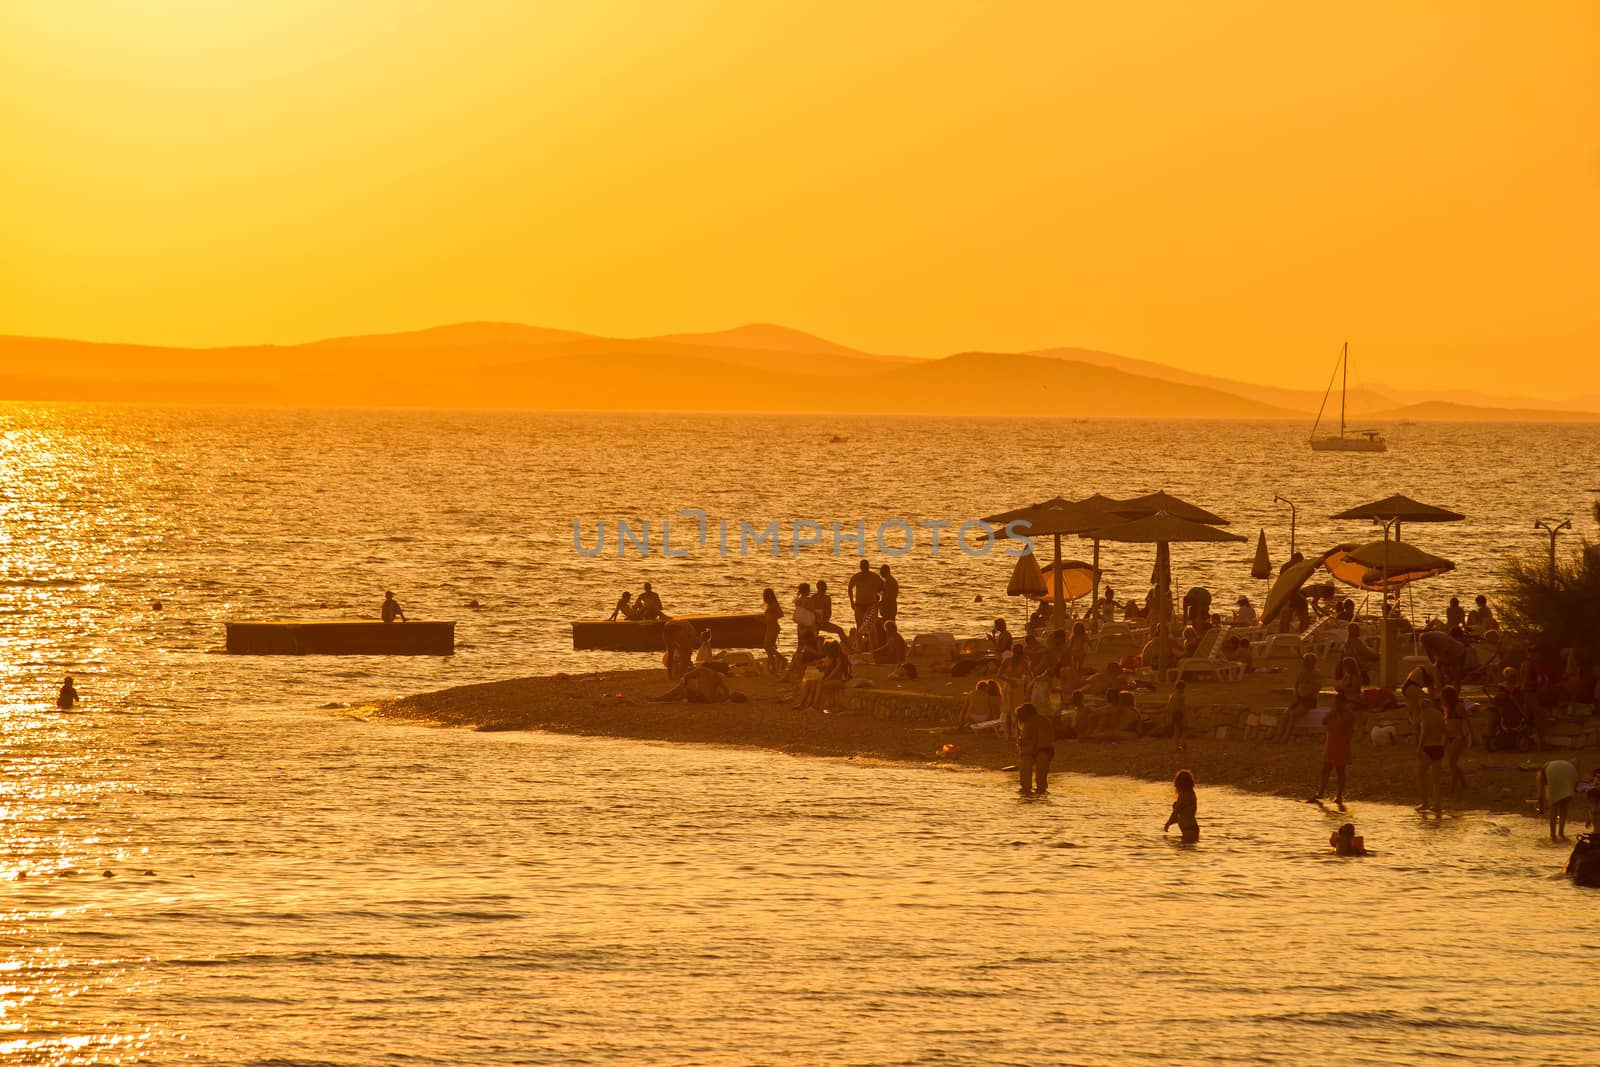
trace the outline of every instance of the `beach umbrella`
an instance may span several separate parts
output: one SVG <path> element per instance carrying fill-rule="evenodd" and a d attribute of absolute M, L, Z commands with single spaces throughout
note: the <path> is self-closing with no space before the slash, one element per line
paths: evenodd
<path fill-rule="evenodd" d="M 1099 509 L 1111 517 L 1110 521 L 1114 521 L 1123 517 L 1115 510 L 1126 502 L 1097 492 L 1076 502 L 1083 505 Z M 1097 603 L 1099 599 L 1100 575 L 1100 540 L 1091 536 L 1092 550 L 1093 581 L 1091 592 L 1093 599 L 1090 603 Z"/>
<path fill-rule="evenodd" d="M 1063 594 L 1068 601 L 1078 599 L 1090 593 L 1094 587 L 1094 569 L 1092 564 L 1079 560 L 1063 560 L 1060 564 L 1052 563 L 1045 566 L 1042 570 L 1045 587 L 1044 591 L 1037 595 L 1039 599 L 1054 601 L 1054 578 L 1057 570 L 1061 571 Z"/>
<path fill-rule="evenodd" d="M 1043 502 L 987 517 L 983 521 L 993 528 L 993 539 L 1004 539 L 1014 536 L 1031 538 L 1046 536 L 1054 539 L 1054 561 L 1058 566 L 1062 561 L 1061 538 L 1104 526 L 1115 518 L 1096 507 L 1056 497 Z M 1065 600 L 1062 571 L 1056 570 L 1052 582 L 1054 589 L 1052 624 L 1055 629 L 1065 629 Z M 1014 526 L 1017 532 L 1013 535 L 1009 530 Z"/>
<path fill-rule="evenodd" d="M 1009 596 L 1043 597 L 1047 592 L 1048 588 L 1035 555 L 1030 551 L 1018 557 L 1006 591 Z"/>
<path fill-rule="evenodd" d="M 1392 527 L 1394 540 L 1399 541 L 1403 524 L 1407 522 L 1451 522 L 1464 520 L 1465 515 L 1437 506 L 1426 504 L 1396 493 L 1384 499 L 1357 506 L 1337 514 L 1333 518 L 1343 520 L 1357 520 L 1364 519 L 1380 523 L 1383 527 L 1383 543 L 1388 544 Z M 1386 621 L 1380 632 L 1380 679 L 1384 685 L 1390 681 L 1389 657 L 1389 626 Z M 1383 561 L 1380 572 L 1381 588 L 1383 600 L 1382 618 L 1388 619 L 1389 566 Z"/>
<path fill-rule="evenodd" d="M 1331 516 L 1338 520 L 1366 520 L 1394 524 L 1395 538 L 1399 539 L 1401 524 L 1411 522 L 1447 522 L 1462 521 L 1466 516 L 1450 510 L 1420 502 L 1400 494 L 1396 494 L 1381 500 L 1358 506 Z"/>
<path fill-rule="evenodd" d="M 1224 526 L 1229 524 L 1227 520 L 1211 512 L 1162 491 L 1124 500 L 1107 509 L 1130 519 L 1162 515 L 1195 523 L 1216 526 Z"/>
<path fill-rule="evenodd" d="M 1411 582 L 1445 574 L 1455 569 L 1454 562 L 1433 555 L 1404 542 L 1379 540 L 1359 547 L 1343 546 L 1328 555 L 1323 563 L 1334 577 L 1347 584 L 1369 591 L 1393 591 Z"/>
<path fill-rule="evenodd" d="M 1250 573 L 1252 578 L 1263 580 L 1271 578 L 1273 573 L 1273 568 L 1269 557 L 1264 528 L 1262 528 L 1259 533 L 1256 549 Z"/>
<path fill-rule="evenodd" d="M 1214 526 L 1162 513 L 1152 515 L 1095 530 L 1082 536 L 1092 536 L 1100 540 L 1125 543 L 1153 543 L 1157 545 L 1157 603 L 1160 613 L 1157 623 L 1165 623 L 1171 614 L 1167 603 L 1170 598 L 1170 544 L 1177 542 L 1246 542 L 1246 537 L 1218 529 Z M 1165 640 L 1161 644 L 1161 660 L 1157 667 L 1165 668 Z"/>
<path fill-rule="evenodd" d="M 1285 565 L 1270 589 L 1260 617 L 1262 626 L 1267 626 L 1293 602 L 1294 597 L 1323 563 L 1323 557 L 1316 556 Z"/>

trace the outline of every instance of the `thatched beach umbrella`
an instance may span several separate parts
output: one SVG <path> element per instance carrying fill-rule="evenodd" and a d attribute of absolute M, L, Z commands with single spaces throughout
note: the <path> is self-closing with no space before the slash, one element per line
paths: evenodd
<path fill-rule="evenodd" d="M 991 516 L 982 520 L 994 528 L 993 538 L 1000 539 L 1011 537 L 1010 527 L 1016 526 L 1016 536 L 1031 538 L 1048 536 L 1054 539 L 1054 561 L 1058 566 L 1062 561 L 1061 538 L 1107 525 L 1112 518 L 1098 508 L 1057 497 L 1038 504 Z M 1055 595 L 1052 617 L 1052 628 L 1065 629 L 1064 591 L 1062 587 L 1062 573 L 1057 569 L 1053 582 Z"/>
<path fill-rule="evenodd" d="M 1393 524 L 1395 540 L 1400 538 L 1402 524 L 1408 522 L 1447 522 L 1462 521 L 1466 516 L 1447 509 L 1423 503 L 1400 494 L 1396 494 L 1381 500 L 1358 506 L 1332 516 L 1336 520 L 1370 520 L 1385 524 Z"/>
<path fill-rule="evenodd" d="M 1127 543 L 1153 543 L 1157 545 L 1157 556 L 1160 579 L 1157 583 L 1158 622 L 1165 624 L 1170 609 L 1166 602 L 1170 597 L 1170 545 L 1175 542 L 1245 542 L 1247 538 L 1202 523 L 1159 513 L 1154 515 L 1095 530 L 1091 534 L 1100 540 Z M 1160 642 L 1161 654 L 1159 668 L 1165 668 L 1165 640 Z"/>
<path fill-rule="evenodd" d="M 1389 545 L 1391 526 L 1396 543 L 1400 538 L 1402 524 L 1408 522 L 1451 522 L 1464 520 L 1465 516 L 1441 507 L 1426 504 L 1400 494 L 1395 494 L 1381 500 L 1357 506 L 1331 517 L 1342 520 L 1370 520 L 1383 526 L 1383 546 Z M 1383 599 L 1382 624 L 1380 632 L 1380 683 L 1386 685 L 1390 683 L 1389 648 L 1388 574 L 1389 568 L 1387 557 L 1380 554 L 1380 573 L 1386 576 L 1381 590 Z"/>
<path fill-rule="evenodd" d="M 1122 516 L 1117 509 L 1126 503 L 1097 492 L 1076 502 L 1100 510 L 1109 515 L 1108 522 L 1114 522 L 1121 518 L 1138 516 Z M 1098 603 L 1100 583 L 1100 540 L 1091 536 L 1093 579 L 1091 590 L 1093 598 L 1091 604 Z"/>
<path fill-rule="evenodd" d="M 1135 518 L 1163 515 L 1193 523 L 1215 526 L 1229 525 L 1227 520 L 1204 509 L 1169 494 L 1165 490 L 1122 501 L 1109 509 L 1119 515 Z"/>

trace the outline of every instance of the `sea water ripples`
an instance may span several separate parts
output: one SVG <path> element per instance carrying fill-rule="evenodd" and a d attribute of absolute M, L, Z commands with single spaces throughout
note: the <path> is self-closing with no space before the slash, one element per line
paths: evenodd
<path fill-rule="evenodd" d="M 734 518 L 968 517 L 1051 495 L 1167 489 L 1233 517 L 1241 533 L 1271 523 L 1275 557 L 1285 550 L 1273 489 L 1299 501 L 1301 544 L 1371 534 L 1318 516 L 1397 489 L 1468 512 L 1471 522 L 1416 530 L 1413 540 L 1461 562 L 1460 578 L 1419 591 L 1421 606 L 1490 586 L 1495 553 L 1520 544 L 1532 513 L 1580 514 L 1570 486 L 1600 449 L 1590 427 L 1416 427 L 1386 457 L 1314 457 L 1297 428 L 1269 424 L 637 417 L 389 412 L 290 412 L 23 405 L 0 408 L 0 612 L 4 612 L 0 760 L 0 1049 L 8 1063 L 1177 1063 L 1574 1063 L 1587 994 L 1587 899 L 1551 874 L 1564 858 L 1517 819 L 1472 815 L 1428 825 L 1382 805 L 1355 814 L 1379 856 L 1342 862 L 1321 849 L 1331 822 L 1317 808 L 1202 788 L 1203 843 L 1189 850 L 1162 839 L 1167 790 L 1151 784 L 1065 778 L 1049 803 L 1020 804 L 995 776 L 691 746 L 439 730 L 367 722 L 316 706 L 518 674 L 628 662 L 567 652 L 567 622 L 652 579 L 675 609 L 754 604 L 762 585 L 847 576 L 849 559 L 581 560 L 570 551 L 570 520 L 712 506 Z M 461 652 L 447 661 L 260 659 L 217 655 L 228 617 L 371 612 L 386 585 L 416 614 L 458 618 Z M 998 597 L 1009 562 L 911 556 L 898 563 L 910 627 L 969 631 L 1016 606 Z M 1180 576 L 1245 590 L 1248 547 L 1175 551 Z M 1106 557 L 1114 582 L 1132 591 L 1149 572 L 1148 550 L 1117 548 Z M 63 672 L 77 674 L 85 710 L 60 716 L 47 701 Z"/>

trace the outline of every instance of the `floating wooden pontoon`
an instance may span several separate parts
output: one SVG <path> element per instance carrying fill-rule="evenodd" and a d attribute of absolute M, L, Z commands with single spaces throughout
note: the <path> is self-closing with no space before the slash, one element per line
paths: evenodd
<path fill-rule="evenodd" d="M 664 620 L 630 621 L 580 620 L 572 623 L 573 649 L 582 651 L 661 652 L 665 647 L 663 636 Z M 697 632 L 710 629 L 712 645 L 717 648 L 759 648 L 764 646 L 765 619 L 761 614 L 737 614 L 733 615 L 709 615 L 675 616 L 672 621 L 688 622 Z"/>
<path fill-rule="evenodd" d="M 453 655 L 455 622 L 417 621 L 389 623 L 361 620 L 328 620 L 298 621 L 226 622 L 226 651 L 235 654 L 268 655 Z"/>

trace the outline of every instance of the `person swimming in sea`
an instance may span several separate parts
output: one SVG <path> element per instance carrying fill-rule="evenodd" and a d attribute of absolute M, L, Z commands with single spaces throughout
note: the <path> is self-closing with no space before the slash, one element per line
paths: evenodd
<path fill-rule="evenodd" d="M 1330 835 L 1329 842 L 1338 856 L 1366 856 L 1371 854 L 1364 846 L 1364 838 L 1356 834 L 1355 828 L 1352 823 L 1345 823 Z"/>
<path fill-rule="evenodd" d="M 1173 783 L 1175 794 L 1170 815 L 1163 828 L 1164 834 L 1175 824 L 1180 828 L 1181 841 L 1186 844 L 1198 843 L 1199 837 L 1199 828 L 1197 820 L 1197 796 L 1195 786 L 1195 780 L 1191 771 L 1185 769 L 1176 773 Z"/>
<path fill-rule="evenodd" d="M 55 705 L 62 710 L 71 710 L 80 699 L 75 688 L 73 676 L 67 675 L 59 690 Z"/>

